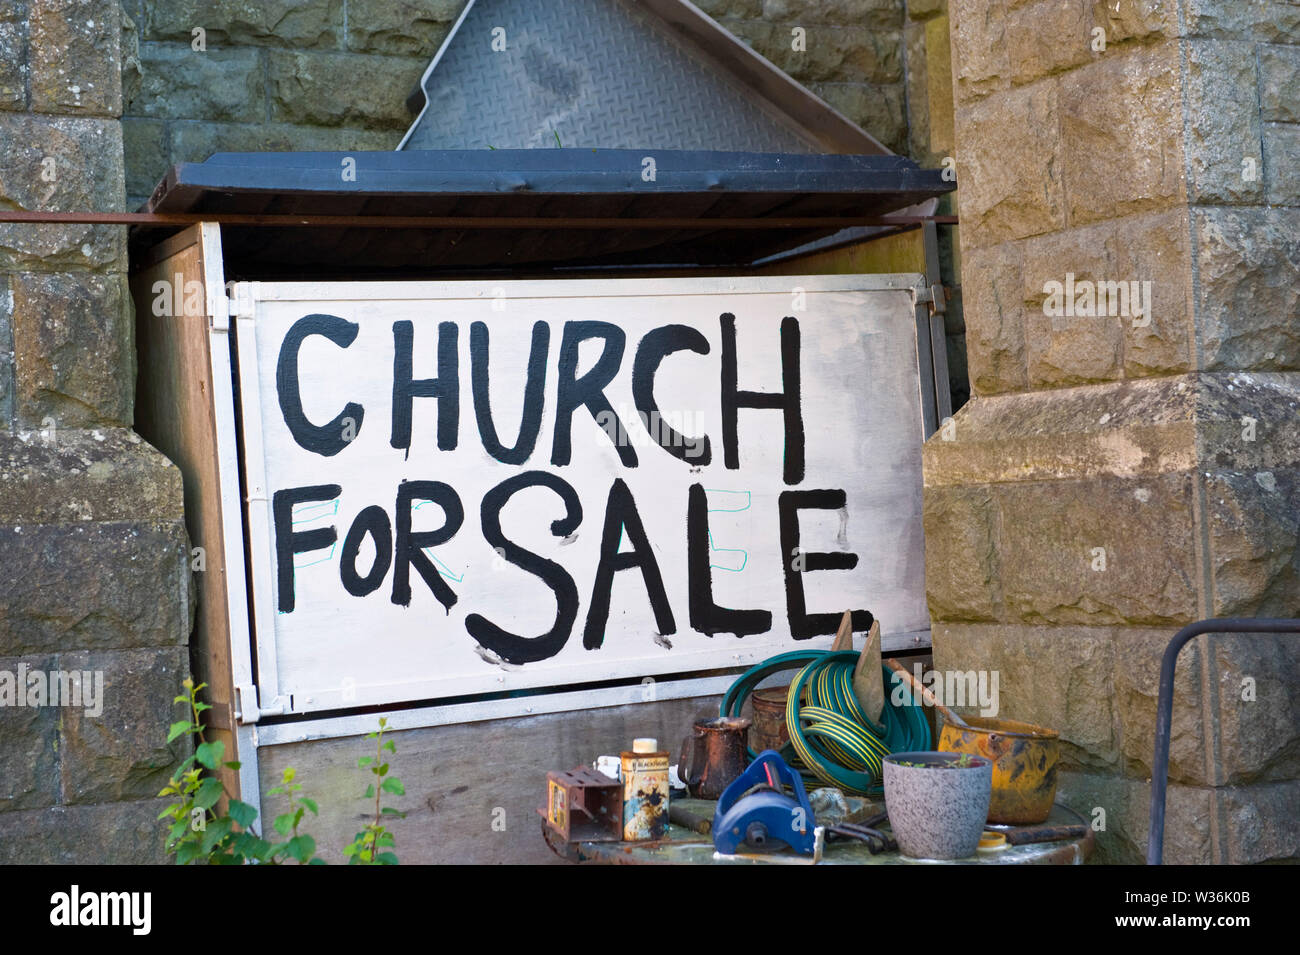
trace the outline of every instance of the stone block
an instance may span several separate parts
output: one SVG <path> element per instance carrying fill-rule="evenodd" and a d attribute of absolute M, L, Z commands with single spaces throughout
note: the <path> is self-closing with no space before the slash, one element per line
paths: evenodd
<path fill-rule="evenodd" d="M 956 111 L 957 168 L 963 250 L 980 248 L 1006 241 L 1053 231 L 1065 227 L 1065 195 L 1062 171 L 1072 161 L 1063 157 L 1062 141 L 1057 132 L 1065 108 L 1054 80 L 995 94 Z"/>
<path fill-rule="evenodd" d="M 117 121 L 76 117 L 48 117 L 0 112 L 0 200 L 14 208 L 57 211 L 121 211 L 124 202 L 121 132 Z M 112 226 L 37 226 L 21 224 L 0 224 L 0 271 L 102 268 L 119 266 L 125 253 L 125 228 Z"/>
<path fill-rule="evenodd" d="M 43 809 L 0 814 L 0 864 L 106 864 L 129 865 L 164 864 L 169 860 L 165 850 L 166 829 L 156 817 L 167 805 L 165 800 L 149 799 L 139 801 L 83 806 L 59 806 Z"/>
<path fill-rule="evenodd" d="M 963 298 L 967 353 L 971 386 L 974 394 L 989 395 L 1026 389 L 1028 380 L 1025 341 L 1025 312 L 1022 287 L 1022 255 L 1018 246 L 1010 243 L 984 249 L 967 247 L 963 234 Z"/>
<path fill-rule="evenodd" d="M 120 42 L 121 10 L 118 0 L 29 0 L 29 55 L 31 107 L 35 112 L 117 117 L 122 112 Z"/>
<path fill-rule="evenodd" d="M 279 123 L 330 126 L 356 125 L 374 129 L 406 130 L 412 120 L 405 106 L 406 97 L 417 84 L 427 64 L 417 60 L 365 55 L 287 52 L 275 51 L 268 56 L 268 91 L 271 121 Z M 366 77 L 365 95 L 361 97 L 347 77 Z"/>
<path fill-rule="evenodd" d="M 958 624 L 937 624 L 933 631 L 935 669 L 943 670 L 985 670 L 998 672 L 998 717 L 1029 722 L 1057 730 L 1061 737 L 1061 767 L 1117 771 L 1121 738 L 1117 734 L 1114 707 L 1114 670 L 1117 651 L 1112 633 L 1105 629 L 1028 627 L 1015 625 Z"/>
<path fill-rule="evenodd" d="M 1172 473 L 1129 479 L 1099 478 L 1046 483 L 1024 482 L 997 486 L 996 495 L 1001 517 L 999 544 L 1006 620 L 1041 625 L 1130 626 L 1179 627 L 1198 617 L 1193 515 L 1194 491 L 1191 473 Z"/>
<path fill-rule="evenodd" d="M 766 20 L 799 23 L 825 23 L 847 25 L 864 25 L 874 28 L 899 28 L 903 18 L 903 3 L 899 0 L 762 0 L 761 17 Z"/>
<path fill-rule="evenodd" d="M 1227 788 L 1221 791 L 1220 801 L 1225 822 L 1224 831 L 1223 861 L 1230 864 L 1255 865 L 1267 863 L 1294 862 L 1300 858 L 1300 827 L 1296 821 L 1296 806 L 1300 804 L 1300 781 L 1293 780 L 1238 788 Z"/>
<path fill-rule="evenodd" d="M 134 333 L 124 276 L 65 273 L 22 273 L 13 278 L 14 349 L 16 365 L 16 408 L 18 421 L 31 427 L 46 428 L 51 420 L 61 427 L 90 427 L 132 423 L 135 370 Z"/>
<path fill-rule="evenodd" d="M 1122 776 L 1065 770 L 1059 774 L 1058 800 L 1076 811 L 1095 828 L 1103 819 L 1095 810 L 1104 811 L 1104 829 L 1096 832 L 1097 849 L 1091 863 L 1133 865 L 1145 861 L 1148 842 L 1150 787 L 1148 782 Z M 1185 865 L 1217 862 L 1212 836 L 1211 821 L 1214 811 L 1214 789 L 1171 784 L 1167 793 L 1163 856 L 1165 864 Z"/>
<path fill-rule="evenodd" d="M 1300 376 L 1290 373 L 1234 373 L 1200 374 L 1197 381 L 1197 457 L 1202 469 L 1250 472 L 1292 470 L 1300 466 L 1300 430 L 1295 427 L 1296 416 L 1300 411 Z"/>
<path fill-rule="evenodd" d="M 0 273 L 0 435 L 12 428 L 14 407 L 13 320 L 13 298 L 9 276 Z"/>
<path fill-rule="evenodd" d="M 1185 136 L 1188 174 L 1187 193 L 1192 202 L 1234 204 L 1259 202 L 1263 195 L 1263 177 L 1246 175 L 1247 160 L 1253 160 L 1257 168 L 1260 161 L 1261 125 L 1257 107 L 1259 82 L 1254 44 L 1247 42 L 1228 42 L 1213 40 L 1195 40 L 1186 42 L 1186 96 L 1190 118 Z"/>
<path fill-rule="evenodd" d="M 1038 0 L 1008 11 L 1006 22 L 1006 34 L 1011 80 L 1016 83 L 1027 83 L 1043 76 L 1061 72 L 1091 61 L 1099 55 L 1091 50 L 1091 30 L 1093 23 L 1092 0 Z"/>
<path fill-rule="evenodd" d="M 54 426 L 42 430 L 0 434 L 0 525 L 53 524 L 86 521 L 183 520 L 182 484 L 180 470 L 133 432 L 125 429 L 82 430 Z"/>
<path fill-rule="evenodd" d="M 1007 0 L 981 0 L 974 2 L 959 0 L 951 10 L 951 55 L 954 62 L 953 76 L 957 103 L 964 106 L 977 99 L 999 90 L 1005 90 L 1010 84 L 1011 69 L 1007 35 Z M 958 142 L 965 144 L 965 138 L 959 135 Z"/>
<path fill-rule="evenodd" d="M 1291 0 L 1182 0 L 1180 7 L 1185 35 L 1189 36 L 1236 40 L 1254 40 L 1267 42 L 1296 44 L 1300 33 L 1300 5 Z"/>
<path fill-rule="evenodd" d="M 60 761 L 64 804 L 73 805 L 149 798 L 158 795 L 189 748 L 180 740 L 167 744 L 169 724 L 188 715 L 181 706 L 172 703 L 189 673 L 188 653 L 185 646 L 59 654 L 59 668 L 73 673 L 92 674 L 98 687 L 102 679 L 102 698 L 95 707 L 68 707 L 61 712 Z"/>
<path fill-rule="evenodd" d="M 1151 778 L 1154 754 L 1160 667 L 1163 655 L 1175 631 L 1162 629 L 1153 631 L 1112 631 L 1109 638 L 1114 641 L 1114 709 L 1117 735 L 1127 774 L 1136 779 Z M 1197 641 L 1181 650 L 1176 666 L 1172 702 L 1168 777 L 1171 782 L 1193 785 L 1214 785 L 1213 773 L 1207 765 L 1207 741 L 1214 733 L 1212 717 L 1203 692 L 1204 657 Z"/>
<path fill-rule="evenodd" d="M 146 43 L 141 45 L 140 58 L 142 74 L 140 89 L 128 105 L 131 116 L 214 121 L 259 122 L 264 120 L 266 112 L 261 52 L 250 48 L 194 50 L 188 45 L 164 43 Z"/>
<path fill-rule="evenodd" d="M 1291 617 L 1300 605 L 1300 514 L 1295 505 L 1300 488 L 1300 471 L 1289 468 L 1262 471 L 1216 470 L 1206 472 L 1204 479 L 1213 576 L 1214 615 L 1225 617 Z"/>
<path fill-rule="evenodd" d="M 251 45 L 277 46 L 292 49 L 335 49 L 340 45 L 343 33 L 343 0 L 169 0 L 164 3 L 146 3 L 144 12 L 142 37 L 147 40 L 176 40 L 192 43 L 194 28 L 204 29 L 207 47 Z"/>
<path fill-rule="evenodd" d="M 752 18 L 762 17 L 763 11 L 763 0 L 702 0 L 695 5 L 715 19 L 726 17 L 741 18 L 745 17 Z"/>
<path fill-rule="evenodd" d="M 1104 29 L 1107 48 L 1128 40 L 1148 40 L 1163 35 L 1172 37 L 1178 34 L 1176 3 L 1172 4 L 1164 0 L 1129 0 L 1119 4 L 1112 0 L 1084 0 L 1091 4 L 1092 25 Z"/>
<path fill-rule="evenodd" d="M 1202 368 L 1209 371 L 1246 370 L 1263 371 L 1300 369 L 1300 208 L 1195 208 L 1191 214 L 1197 249 L 1197 306 L 1201 342 Z"/>
<path fill-rule="evenodd" d="M 1120 316 L 1108 314 L 1112 304 L 1108 295 L 1103 305 L 1098 295 L 1088 302 L 1082 295 L 1082 289 L 1110 288 L 1102 283 L 1128 281 L 1119 264 L 1119 241 L 1115 224 L 1103 223 L 1089 227 L 1035 237 L 1022 242 L 1026 349 L 1030 388 L 1061 387 L 1117 379 L 1121 376 L 1123 335 Z M 1063 314 L 1067 307 L 1073 314 Z"/>
<path fill-rule="evenodd" d="M 56 669 L 55 656 L 0 657 L 0 681 L 4 681 L 4 693 L 14 692 L 0 707 L 0 803 L 0 814 L 20 810 L 52 806 L 59 802 L 58 743 L 58 709 L 46 706 L 28 706 L 28 674 L 32 671 L 48 672 Z"/>
<path fill-rule="evenodd" d="M 1260 111 L 1262 121 L 1300 123 L 1300 46 L 1262 45 L 1258 49 L 1258 57 L 1260 88 Z"/>
<path fill-rule="evenodd" d="M 902 81 L 903 39 L 900 22 L 897 29 L 885 30 L 853 24 L 810 23 L 805 27 L 804 49 L 794 50 L 793 25 L 766 21 L 736 21 L 733 30 L 751 45 L 754 50 L 799 82 L 863 82 L 890 85 Z"/>
<path fill-rule="evenodd" d="M 1294 689 L 1300 684 L 1300 636 L 1255 634 L 1239 635 L 1226 634 L 1210 637 L 1217 701 L 1216 715 L 1219 738 L 1220 782 L 1236 785 L 1266 781 L 1300 780 L 1300 701 Z"/>
<path fill-rule="evenodd" d="M 1060 138 L 1055 137 L 1055 126 L 1051 126 L 1050 142 L 1059 149 L 1060 167 L 1055 179 L 1065 178 L 1070 224 L 1076 226 L 1174 206 L 1185 201 L 1183 177 L 1183 120 L 1177 51 L 1173 44 L 1114 51 L 1070 73 L 1068 82 L 1062 82 L 1059 104 Z M 1040 188 L 1028 189 L 1026 183 L 1037 183 L 1045 177 L 1016 181 L 1013 188 L 1038 195 Z"/>
<path fill-rule="evenodd" d="M 340 128 L 303 127 L 284 124 L 227 124 L 185 122 L 172 124 L 172 162 L 202 161 L 218 151 L 313 151 L 392 150 L 401 139 L 401 133 L 393 130 L 365 130 Z"/>
<path fill-rule="evenodd" d="M 165 121 L 128 118 L 122 120 L 122 129 L 126 183 L 127 196 L 149 196 L 170 167 L 169 140 Z"/>
<path fill-rule="evenodd" d="M 192 613 L 189 573 L 189 543 L 182 523 L 177 521 L 26 525 L 0 528 L 0 578 L 8 583 L 0 595 L 0 653 L 11 655 L 53 652 L 73 646 L 93 650 L 184 645 L 188 638 Z"/>
<path fill-rule="evenodd" d="M 989 487 L 945 488 L 925 488 L 923 505 L 927 597 L 931 618 L 935 621 L 991 621 L 998 618 L 1001 600 L 997 528 L 998 518 L 992 491 Z"/>
<path fill-rule="evenodd" d="M 1267 200 L 1270 205 L 1300 207 L 1300 148 L 1300 124 L 1264 123 L 1263 128 L 1263 178 L 1267 187 Z"/>
<path fill-rule="evenodd" d="M 1145 285 L 1140 284 L 1149 314 L 1140 318 L 1122 319 L 1124 374 L 1129 378 L 1175 374 L 1192 370 L 1195 366 L 1193 319 L 1187 277 L 1190 273 L 1189 214 L 1184 207 L 1116 221 L 1118 280 L 1150 284 L 1148 297 Z"/>
<path fill-rule="evenodd" d="M 903 152 L 906 147 L 907 120 L 905 114 L 903 85 L 875 86 L 859 83 L 818 83 L 809 85 L 813 92 L 894 151 Z"/>
<path fill-rule="evenodd" d="M 1105 315 L 1097 316 L 1049 317 L 1031 308 L 1026 315 L 1026 347 L 1030 388 L 1059 388 L 1120 379 L 1123 367 L 1123 331 L 1117 318 Z"/>
<path fill-rule="evenodd" d="M 27 107 L 28 64 L 26 55 L 28 28 L 27 12 L 23 0 L 16 0 L 0 9 L 0 110 L 24 111 Z"/>
<path fill-rule="evenodd" d="M 347 48 L 354 52 L 420 57 L 429 60 L 443 42 L 465 4 L 464 0 L 350 0 L 348 7 Z"/>
<path fill-rule="evenodd" d="M 1197 422 L 1198 390 L 1182 378 L 1159 378 L 1101 384 L 1090 387 L 991 396 L 974 400 L 954 416 L 948 441 L 941 434 L 930 438 L 922 448 L 925 488 L 1018 482 L 1051 482 L 1097 476 L 1133 479 L 1175 471 L 1193 471 L 1198 465 Z"/>

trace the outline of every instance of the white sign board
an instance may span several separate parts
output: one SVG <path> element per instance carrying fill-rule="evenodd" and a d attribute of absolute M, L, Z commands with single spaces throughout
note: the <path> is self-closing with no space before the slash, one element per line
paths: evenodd
<path fill-rule="evenodd" d="M 867 629 L 875 613 L 887 632 L 926 631 L 921 507 L 922 416 L 911 275 L 708 279 L 323 284 L 259 283 L 235 286 L 238 361 L 260 697 L 297 713 L 730 668 L 800 647 L 827 646 L 844 609 L 854 609 L 855 630 Z"/>

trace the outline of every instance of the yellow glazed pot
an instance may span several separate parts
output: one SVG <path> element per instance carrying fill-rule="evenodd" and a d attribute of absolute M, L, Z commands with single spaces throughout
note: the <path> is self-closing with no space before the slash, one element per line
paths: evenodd
<path fill-rule="evenodd" d="M 1055 798 L 1059 749 L 1059 735 L 1056 731 L 1032 724 L 1008 720 L 963 716 L 971 729 L 961 729 L 944 720 L 938 743 L 938 751 L 965 753 L 985 757 L 993 762 L 992 793 L 987 822 L 997 824 L 1023 825 L 1042 823 L 1047 819 Z"/>

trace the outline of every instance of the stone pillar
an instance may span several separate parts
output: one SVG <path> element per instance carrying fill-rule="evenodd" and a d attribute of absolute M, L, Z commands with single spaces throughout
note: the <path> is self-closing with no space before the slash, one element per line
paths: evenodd
<path fill-rule="evenodd" d="M 1001 716 L 1058 727 L 1065 741 L 1060 796 L 1085 817 L 1105 821 L 1097 844 L 1102 861 L 1138 861 L 1145 851 L 1158 667 L 1167 640 L 1184 624 L 1208 616 L 1300 616 L 1300 117 L 1300 3 L 1282 0 L 949 0 L 968 367 L 975 397 L 925 449 L 926 560 L 937 667 L 1000 671 Z M 1263 862 L 1300 856 L 1300 637 L 1210 636 L 1184 649 L 1177 669 L 1165 859 L 1170 862 Z M 1084 283 L 1135 283 L 1149 309 L 1124 308 L 1117 285 L 1101 286 L 1104 308 L 1088 311 Z M 1050 283 L 1074 284 L 1077 308 L 1058 314 Z"/>
<path fill-rule="evenodd" d="M 179 717 L 171 702 L 188 672 L 187 645 L 191 619 L 189 545 L 183 523 L 180 472 L 131 431 L 136 369 L 124 228 L 0 225 L 0 704 L 0 862 L 144 862 L 164 860 L 156 796 L 181 754 L 166 742 L 168 724 Z M 8 0 L 0 10 L 0 205 L 33 210 L 122 211 L 124 201 L 119 34 L 123 25 L 117 0 Z M 19 679 L 32 673 L 82 672 L 86 691 L 102 678 L 102 696 L 78 706 L 51 706 Z"/>

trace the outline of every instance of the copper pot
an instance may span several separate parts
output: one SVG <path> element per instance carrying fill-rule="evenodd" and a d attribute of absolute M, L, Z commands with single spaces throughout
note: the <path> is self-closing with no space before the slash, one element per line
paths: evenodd
<path fill-rule="evenodd" d="M 721 796 L 726 787 L 744 772 L 747 766 L 746 733 L 752 721 L 743 717 L 720 717 L 697 719 L 693 725 L 693 735 L 684 739 L 678 769 L 679 776 L 693 798 L 715 800 Z"/>

